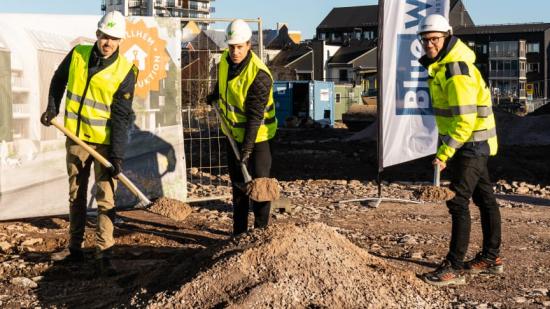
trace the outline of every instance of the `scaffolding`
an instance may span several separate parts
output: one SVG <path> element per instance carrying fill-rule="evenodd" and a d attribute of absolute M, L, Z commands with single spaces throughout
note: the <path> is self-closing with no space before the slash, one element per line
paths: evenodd
<path fill-rule="evenodd" d="M 217 84 L 218 70 L 218 63 L 223 52 L 226 48 L 224 31 L 212 30 L 217 28 L 224 29 L 232 19 L 216 19 L 182 18 L 183 31 L 181 60 L 182 116 L 187 182 L 187 202 L 205 201 L 230 198 L 231 186 L 228 174 L 226 156 L 226 139 L 220 128 L 219 120 L 216 116 L 211 106 L 206 103 L 206 96 L 211 93 Z M 258 36 L 252 39 L 253 49 L 259 56 L 263 57 L 263 44 L 261 19 L 244 19 L 251 24 L 252 29 L 258 29 Z M 200 29 L 196 24 L 207 23 L 211 25 L 209 30 Z"/>

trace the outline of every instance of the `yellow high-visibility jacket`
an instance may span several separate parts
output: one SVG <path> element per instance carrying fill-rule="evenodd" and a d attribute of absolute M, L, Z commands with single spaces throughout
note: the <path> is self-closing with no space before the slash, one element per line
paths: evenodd
<path fill-rule="evenodd" d="M 80 45 L 75 47 L 71 60 L 67 85 L 66 103 L 64 124 L 67 129 L 76 135 L 81 139 L 87 142 L 110 145 L 111 143 L 111 127 L 110 123 L 111 115 L 111 106 L 115 92 L 117 91 L 121 84 L 132 68 L 132 64 L 121 55 L 109 66 L 93 75 L 88 81 L 88 63 L 93 47 L 92 45 Z"/>
<path fill-rule="evenodd" d="M 451 158 L 459 148 L 468 142 L 488 141 L 491 155 L 496 155 L 498 147 L 497 138 L 490 91 L 475 64 L 475 53 L 459 39 L 452 36 L 447 54 L 435 62 L 427 66 L 429 78 L 428 82 L 437 126 L 439 132 L 440 142 L 436 155 L 438 159 L 444 162 Z"/>
<path fill-rule="evenodd" d="M 226 135 L 230 134 L 237 141 L 243 143 L 245 132 L 245 127 L 247 120 L 244 106 L 248 91 L 260 70 L 266 72 L 273 81 L 272 75 L 266 65 L 251 51 L 251 58 L 249 62 L 239 75 L 228 81 L 229 65 L 227 59 L 228 55 L 228 49 L 222 54 L 219 66 L 218 86 L 220 99 L 219 104 L 223 120 L 231 132 L 227 132 L 221 127 Z M 273 87 L 271 87 L 270 93 L 266 105 L 262 122 L 259 128 L 255 141 L 257 143 L 269 140 L 275 136 L 277 128 L 277 120 L 275 116 L 275 106 L 273 96 Z"/>

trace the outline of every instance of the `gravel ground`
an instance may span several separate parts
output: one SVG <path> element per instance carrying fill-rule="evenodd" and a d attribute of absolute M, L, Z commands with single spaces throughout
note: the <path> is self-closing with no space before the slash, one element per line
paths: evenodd
<path fill-rule="evenodd" d="M 114 251 L 114 263 L 120 275 L 106 278 L 96 276 L 92 259 L 94 217 L 90 217 L 85 237 L 86 261 L 79 265 L 55 264 L 50 259 L 51 254 L 67 245 L 68 217 L 40 218 L 0 223 L 0 308 L 129 307 L 250 307 L 309 307 L 492 308 L 550 308 L 550 195 L 548 146 L 526 148 L 503 147 L 499 156 L 491 160 L 490 165 L 502 212 L 504 275 L 468 276 L 468 285 L 436 289 L 423 283 L 416 276 L 434 268 L 446 254 L 450 236 L 450 218 L 443 202 L 429 202 L 417 199 L 431 176 L 428 158 L 389 169 L 384 174 L 383 196 L 421 202 L 417 204 L 383 201 L 378 208 L 371 208 L 367 202 L 338 203 L 347 200 L 376 196 L 375 149 L 372 144 L 346 143 L 341 140 L 350 135 L 342 130 L 290 130 L 281 132 L 275 148 L 274 174 L 280 181 L 282 197 L 293 203 L 292 212 L 275 212 L 269 229 L 231 239 L 232 213 L 228 200 L 191 204 L 191 213 L 180 221 L 143 210 L 118 212 L 115 233 L 117 244 Z M 472 257 L 480 250 L 481 238 L 479 211 L 472 205 L 472 234 L 468 257 Z M 228 187 L 190 185 L 189 192 L 203 197 L 210 192 L 231 193 Z"/>

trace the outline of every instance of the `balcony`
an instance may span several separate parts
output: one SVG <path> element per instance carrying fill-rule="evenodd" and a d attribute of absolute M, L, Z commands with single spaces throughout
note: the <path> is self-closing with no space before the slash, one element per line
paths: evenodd
<path fill-rule="evenodd" d="M 30 104 L 13 104 L 12 107 L 13 118 L 16 119 L 26 118 L 30 118 L 30 113 L 31 107 L 30 109 Z"/>
<path fill-rule="evenodd" d="M 29 90 L 27 86 L 25 85 L 23 77 L 19 76 L 12 76 L 11 80 L 12 86 L 12 92 L 18 93 L 22 93 L 29 92 Z"/>
<path fill-rule="evenodd" d="M 500 78 L 513 78 L 518 79 L 520 76 L 520 72 L 516 70 L 517 71 L 508 70 L 510 71 L 501 71 L 491 70 L 493 71 L 489 71 L 489 78 L 493 79 Z"/>

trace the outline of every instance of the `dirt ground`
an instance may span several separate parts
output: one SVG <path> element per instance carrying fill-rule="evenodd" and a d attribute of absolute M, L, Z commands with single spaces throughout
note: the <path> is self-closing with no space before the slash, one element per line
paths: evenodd
<path fill-rule="evenodd" d="M 504 274 L 469 276 L 464 287 L 434 288 L 422 282 L 416 275 L 433 269 L 446 253 L 450 236 L 450 218 L 444 203 L 418 200 L 418 193 L 432 176 L 429 157 L 387 169 L 384 173 L 383 196 L 423 202 L 419 204 L 385 201 L 377 208 L 370 208 L 368 202 L 338 202 L 376 195 L 376 147 L 374 143 L 344 142 L 351 133 L 343 129 L 281 130 L 274 147 L 274 176 L 280 180 L 282 197 L 292 200 L 293 213 L 274 213 L 270 228 L 231 239 L 232 214 L 229 201 L 216 201 L 191 204 L 192 212 L 181 222 L 145 210 L 119 211 L 116 220 L 114 262 L 121 274 L 103 279 L 95 274 L 92 258 L 95 218 L 90 216 L 86 233 L 86 262 L 79 265 L 54 264 L 50 259 L 51 253 L 67 245 L 68 217 L 40 218 L 0 223 L 0 308 L 52 308 L 78 307 L 95 308 L 126 307 L 174 308 L 359 308 L 539 308 L 550 307 L 550 146 L 526 147 L 512 146 L 502 147 L 498 156 L 490 161 L 491 174 L 495 182 L 502 214 Z M 481 246 L 480 214 L 472 204 L 472 234 L 468 257 L 473 257 Z M 447 174 L 443 172 L 442 183 L 446 180 Z"/>

